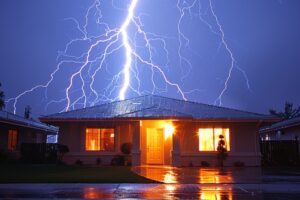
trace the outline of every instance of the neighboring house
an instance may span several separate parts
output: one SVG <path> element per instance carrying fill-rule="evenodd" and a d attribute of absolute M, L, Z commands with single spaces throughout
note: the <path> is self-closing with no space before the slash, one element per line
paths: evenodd
<path fill-rule="evenodd" d="M 260 129 L 260 135 L 262 140 L 297 140 L 299 145 L 300 135 L 300 116 L 294 118 L 278 122 L 273 124 L 269 126 L 264 127 Z M 300 153 L 300 147 L 299 149 L 299 155 Z"/>
<path fill-rule="evenodd" d="M 35 121 L 31 119 L 27 119 L 17 115 L 4 111 L 0 111 L 0 150 L 7 150 L 13 152 L 19 152 L 22 143 L 45 143 L 48 135 L 57 135 L 58 131 L 57 127 L 52 126 L 39 122 Z"/>
<path fill-rule="evenodd" d="M 219 135 L 223 135 L 226 143 L 226 148 L 230 153 L 224 165 L 232 165 L 238 161 L 243 162 L 247 166 L 259 166 L 261 162 L 259 144 L 259 127 L 266 122 L 273 122 L 274 118 L 264 115 L 227 108 L 192 102 L 150 95 L 100 105 L 46 116 L 40 118 L 41 121 L 47 123 L 60 127 L 59 136 L 59 143 L 67 145 L 71 151 L 64 157 L 66 163 L 75 163 L 76 160 L 81 160 L 85 164 L 95 164 L 97 159 L 100 158 L 103 164 L 109 164 L 112 159 L 115 155 L 121 154 L 120 147 L 124 142 L 132 142 L 132 165 L 149 165 L 153 164 L 179 166 L 199 166 L 203 160 L 213 165 L 217 164 L 217 146 L 219 139 Z"/>

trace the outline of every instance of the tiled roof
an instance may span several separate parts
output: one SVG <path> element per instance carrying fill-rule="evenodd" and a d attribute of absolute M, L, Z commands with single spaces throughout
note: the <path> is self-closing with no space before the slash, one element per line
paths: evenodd
<path fill-rule="evenodd" d="M 153 95 L 147 95 L 125 100 L 113 102 L 96 106 L 65 112 L 45 116 L 40 118 L 43 121 L 81 119 L 129 119 L 136 118 L 136 119 L 159 118 L 170 118 L 174 119 L 179 118 L 183 118 L 209 120 L 269 120 L 274 119 L 268 115 L 265 115 L 228 108 L 193 102 L 180 100 L 164 97 Z"/>
<path fill-rule="evenodd" d="M 34 129 L 45 131 L 48 133 L 55 134 L 57 134 L 59 129 L 57 127 L 42 123 L 38 121 L 35 121 L 31 119 L 27 119 L 23 117 L 4 111 L 0 111 L 0 124 L 4 123 L 5 124 L 13 124 L 15 125 L 29 128 Z"/>
<path fill-rule="evenodd" d="M 290 119 L 282 121 L 275 123 L 270 126 L 264 127 L 260 129 L 260 131 L 261 133 L 266 132 L 275 131 L 277 130 L 286 128 L 296 126 L 300 126 L 300 116 L 298 117 L 297 117 Z"/>

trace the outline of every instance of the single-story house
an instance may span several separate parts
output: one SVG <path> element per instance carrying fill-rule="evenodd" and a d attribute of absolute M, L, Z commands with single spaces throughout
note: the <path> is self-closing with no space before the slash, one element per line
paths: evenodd
<path fill-rule="evenodd" d="M 32 119 L 27 119 L 23 117 L 4 111 L 0 111 L 0 150 L 3 150 L 11 152 L 17 155 L 20 149 L 21 143 L 46 143 L 47 135 L 58 135 L 58 127 L 51 126 Z"/>
<path fill-rule="evenodd" d="M 193 102 L 152 95 L 147 95 L 134 98 L 71 111 L 54 114 L 46 116 L 40 118 L 41 121 L 47 123 L 60 127 L 59 136 L 59 143 L 67 145 L 71 151 L 64 158 L 66 163 L 73 163 L 80 159 L 85 164 L 95 164 L 97 159 L 100 158 L 103 164 L 109 164 L 113 157 L 121 153 L 120 148 L 121 144 L 129 142 L 132 143 L 132 165 L 149 165 L 196 166 L 201 164 L 201 160 L 215 166 L 217 162 L 217 146 L 219 139 L 219 135 L 223 135 L 229 155 L 224 165 L 232 165 L 236 162 L 242 162 L 247 166 L 260 166 L 259 129 L 262 124 L 277 120 L 270 116 Z"/>

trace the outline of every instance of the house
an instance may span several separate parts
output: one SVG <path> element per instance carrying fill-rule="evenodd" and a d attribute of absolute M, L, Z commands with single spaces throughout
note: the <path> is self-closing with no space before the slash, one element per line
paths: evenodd
<path fill-rule="evenodd" d="M 58 131 L 58 128 L 53 126 L 48 125 L 31 119 L 27 119 L 17 115 L 4 111 L 0 111 L 0 150 L 8 151 L 14 153 L 17 155 L 20 149 L 21 143 L 45 143 L 48 135 L 57 135 Z"/>
<path fill-rule="evenodd" d="M 281 121 L 273 124 L 269 126 L 266 126 L 260 129 L 260 135 L 262 140 L 268 140 L 287 141 L 287 140 L 291 141 L 293 140 L 298 141 L 298 151 L 300 156 L 300 150 L 299 145 L 300 145 L 299 141 L 300 137 L 300 116 L 298 117 L 297 117 Z"/>
<path fill-rule="evenodd" d="M 193 165 L 194 166 L 200 165 L 202 160 L 212 165 L 216 164 L 217 146 L 219 139 L 219 135 L 223 135 L 229 155 L 224 165 L 231 165 L 237 161 L 242 162 L 248 166 L 260 166 L 259 134 L 258 130 L 262 123 L 275 121 L 272 117 L 264 115 L 227 108 L 151 95 L 134 98 L 66 112 L 49 115 L 40 118 L 41 121 L 47 123 L 60 127 L 59 136 L 59 143 L 67 145 L 71 151 L 64 157 L 66 163 L 73 163 L 77 160 L 81 160 L 85 164 L 95 164 L 97 159 L 100 158 L 103 164 L 109 164 L 112 158 L 116 155 L 120 154 L 120 146 L 124 143 L 128 142 L 132 143 L 132 165 L 149 165 L 153 164 L 160 165 L 185 166 Z"/>
<path fill-rule="evenodd" d="M 275 163 L 275 164 L 279 163 L 282 165 L 292 165 L 299 162 L 300 154 L 299 142 L 300 134 L 300 116 L 290 119 L 284 120 L 262 128 L 258 131 L 260 132 L 262 153 L 264 160 L 268 163 Z"/>

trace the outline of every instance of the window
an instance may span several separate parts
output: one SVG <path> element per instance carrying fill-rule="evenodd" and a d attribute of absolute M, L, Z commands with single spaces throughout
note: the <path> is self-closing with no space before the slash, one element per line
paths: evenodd
<path fill-rule="evenodd" d="M 114 129 L 107 129 L 91 128 L 87 128 L 86 131 L 86 150 L 89 151 L 98 151 L 102 150 L 109 151 L 114 151 L 114 140 L 115 136 L 114 133 Z"/>
<path fill-rule="evenodd" d="M 15 130 L 9 130 L 8 135 L 8 150 L 11 150 L 12 151 L 17 149 L 17 131 Z"/>
<path fill-rule="evenodd" d="M 230 144 L 229 133 L 229 129 L 227 128 L 200 128 L 199 131 L 199 151 L 217 151 L 217 148 L 219 140 L 219 136 L 222 135 L 224 136 L 225 146 L 228 151 L 230 150 Z"/>

